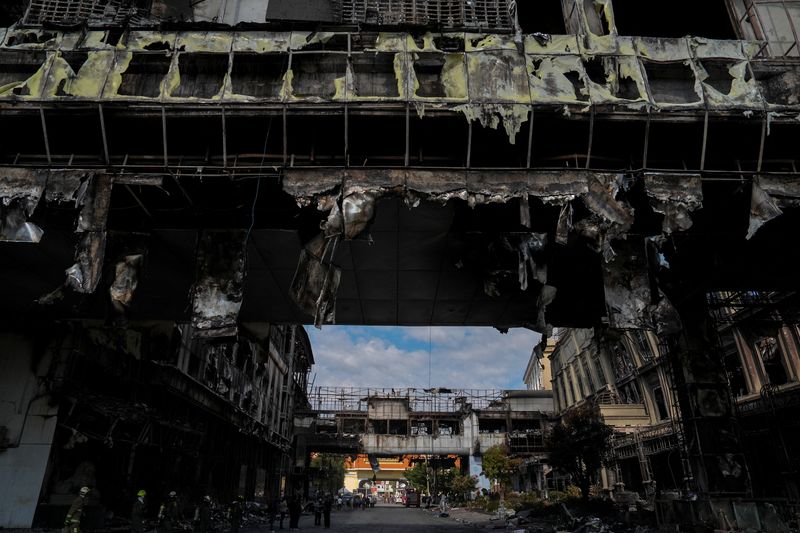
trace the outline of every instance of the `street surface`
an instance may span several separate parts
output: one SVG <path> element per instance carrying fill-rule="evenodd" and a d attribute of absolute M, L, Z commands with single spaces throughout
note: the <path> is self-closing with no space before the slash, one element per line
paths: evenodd
<path fill-rule="evenodd" d="M 449 518 L 440 518 L 436 514 L 415 508 L 406 508 L 401 505 L 379 504 L 375 507 L 366 510 L 352 509 L 344 509 L 338 512 L 334 510 L 331 514 L 331 528 L 326 531 L 348 533 L 420 533 L 445 531 L 451 533 L 474 532 L 474 528 L 460 524 Z M 315 530 L 324 531 L 323 526 L 314 526 L 314 517 L 305 515 L 301 517 L 300 526 L 301 530 Z M 288 528 L 288 519 L 283 526 Z"/>

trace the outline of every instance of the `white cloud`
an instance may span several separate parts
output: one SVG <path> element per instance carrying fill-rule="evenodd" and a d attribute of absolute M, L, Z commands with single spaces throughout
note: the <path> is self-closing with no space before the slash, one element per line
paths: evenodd
<path fill-rule="evenodd" d="M 522 376 L 534 345 L 539 342 L 540 335 L 525 329 L 514 329 L 503 335 L 494 328 L 436 327 L 408 328 L 325 326 L 321 332 L 308 327 L 315 359 L 316 385 L 372 387 L 428 387 L 429 339 L 431 346 L 431 386 L 455 388 L 523 388 Z"/>

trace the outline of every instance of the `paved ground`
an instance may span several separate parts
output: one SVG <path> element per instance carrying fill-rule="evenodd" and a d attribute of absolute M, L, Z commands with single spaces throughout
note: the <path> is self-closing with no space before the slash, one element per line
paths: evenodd
<path fill-rule="evenodd" d="M 331 515 L 331 527 L 328 531 L 332 533 L 433 533 L 441 531 L 449 533 L 457 533 L 474 532 L 475 528 L 458 522 L 449 518 L 441 518 L 430 512 L 422 509 L 412 508 L 407 509 L 400 505 L 380 505 L 367 510 L 344 510 L 340 512 L 334 511 Z M 313 530 L 326 531 L 320 526 L 314 526 L 313 516 L 302 516 L 300 524 L 301 530 Z M 288 521 L 283 526 L 287 527 Z"/>

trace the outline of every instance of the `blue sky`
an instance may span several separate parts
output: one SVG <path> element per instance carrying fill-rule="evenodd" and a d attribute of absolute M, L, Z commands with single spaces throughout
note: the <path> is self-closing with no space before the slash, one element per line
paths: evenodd
<path fill-rule="evenodd" d="M 430 346 L 431 376 L 430 385 L 434 387 L 463 388 L 494 388 L 511 389 L 524 388 L 522 377 L 532 350 L 540 338 L 539 334 L 525 329 L 512 329 L 505 335 L 491 327 L 390 327 L 324 326 L 321 331 L 307 326 L 316 362 L 312 374 L 316 372 L 315 385 L 330 386 L 393 387 L 428 387 L 429 342 Z"/>

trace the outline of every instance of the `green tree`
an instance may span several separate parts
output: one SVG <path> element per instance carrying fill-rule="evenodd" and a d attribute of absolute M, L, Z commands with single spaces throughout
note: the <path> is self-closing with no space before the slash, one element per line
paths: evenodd
<path fill-rule="evenodd" d="M 561 422 L 552 429 L 548 439 L 548 447 L 550 451 L 550 465 L 570 474 L 580 490 L 583 499 L 587 501 L 592 480 L 602 465 L 609 463 L 611 448 L 612 428 L 601 421 L 592 408 L 586 405 L 570 411 L 564 415 Z"/>
<path fill-rule="evenodd" d="M 410 468 L 405 470 L 404 475 L 405 479 L 416 489 L 421 492 L 426 491 L 428 484 L 428 469 L 425 462 L 417 462 Z"/>
<path fill-rule="evenodd" d="M 482 463 L 483 472 L 489 479 L 497 481 L 500 485 L 502 490 L 505 490 L 510 483 L 512 474 L 518 470 L 520 464 L 520 460 L 509 456 L 507 447 L 503 445 L 496 445 L 491 447 L 483 454 Z"/>
<path fill-rule="evenodd" d="M 318 474 L 317 487 L 334 495 L 344 484 L 345 469 L 344 464 L 344 456 L 329 454 L 317 454 L 311 458 L 310 467 L 317 469 Z"/>
<path fill-rule="evenodd" d="M 458 499 L 464 499 L 468 497 L 467 495 L 475 491 L 477 486 L 477 478 L 472 476 L 466 475 L 456 471 L 452 480 L 451 487 L 451 491 Z"/>

